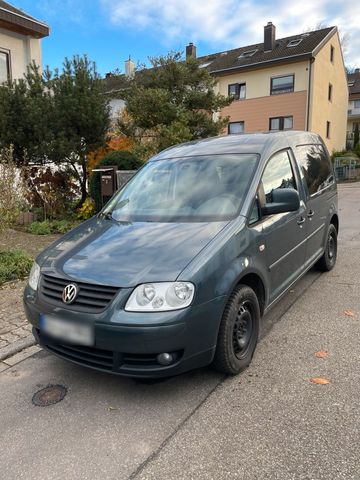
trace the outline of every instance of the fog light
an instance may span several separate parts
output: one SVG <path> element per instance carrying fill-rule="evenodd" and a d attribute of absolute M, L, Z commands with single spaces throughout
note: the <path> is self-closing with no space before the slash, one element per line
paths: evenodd
<path fill-rule="evenodd" d="M 157 359 L 158 363 L 165 366 L 170 365 L 173 361 L 174 358 L 172 354 L 166 353 L 162 353 L 158 355 L 157 354 Z"/>

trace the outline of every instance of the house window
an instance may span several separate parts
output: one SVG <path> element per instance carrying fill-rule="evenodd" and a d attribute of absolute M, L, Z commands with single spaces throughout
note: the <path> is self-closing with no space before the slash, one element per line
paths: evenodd
<path fill-rule="evenodd" d="M 285 130 L 289 130 L 293 128 L 293 116 L 287 116 L 285 117 L 274 117 L 269 119 L 269 130 L 272 131 Z"/>
<path fill-rule="evenodd" d="M 0 50 L 0 84 L 7 81 L 10 77 L 10 62 L 9 53 L 4 51 Z"/>
<path fill-rule="evenodd" d="M 271 78 L 271 95 L 286 93 L 295 91 L 294 90 L 294 75 L 288 75 L 286 76 Z"/>
<path fill-rule="evenodd" d="M 229 84 L 228 87 L 228 95 L 235 98 L 236 99 L 245 99 L 246 97 L 246 85 L 245 83 L 241 84 L 235 83 L 237 84 Z"/>
<path fill-rule="evenodd" d="M 360 99 L 356 100 L 354 102 L 354 108 L 360 108 Z"/>
<path fill-rule="evenodd" d="M 228 125 L 228 134 L 237 134 L 244 133 L 244 121 L 240 121 L 238 122 L 230 122 Z"/>
<path fill-rule="evenodd" d="M 328 120 L 326 123 L 326 138 L 328 138 L 329 140 L 330 136 L 331 124 Z"/>
<path fill-rule="evenodd" d="M 334 54 L 335 50 L 333 46 L 331 46 L 330 51 L 330 60 L 332 64 L 334 61 Z"/>
<path fill-rule="evenodd" d="M 332 84 L 329 84 L 328 89 L 328 100 L 331 101 L 332 101 L 332 88 L 333 90 Z"/>

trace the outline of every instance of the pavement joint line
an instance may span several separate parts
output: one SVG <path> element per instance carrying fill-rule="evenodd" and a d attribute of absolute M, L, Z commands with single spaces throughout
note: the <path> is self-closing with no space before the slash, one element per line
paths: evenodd
<path fill-rule="evenodd" d="M 136 478 L 147 466 L 149 464 L 159 456 L 164 447 L 166 447 L 174 437 L 186 424 L 190 419 L 205 403 L 220 386 L 233 377 L 224 375 L 215 386 L 211 389 L 200 403 L 187 415 L 163 441 L 156 450 L 149 455 L 129 476 L 127 480 L 136 480 Z M 276 323 L 278 323 L 287 313 L 298 299 L 305 294 L 314 283 L 323 275 L 320 271 L 307 287 L 300 293 L 293 300 L 285 310 L 281 314 Z M 267 336 L 274 326 L 273 323 L 266 332 L 265 337 Z M 264 339 L 264 335 L 259 338 L 259 344 Z"/>
<path fill-rule="evenodd" d="M 15 342 L 4 347 L 0 351 L 0 363 L 20 353 L 25 349 L 31 347 L 37 343 L 35 339 L 31 334 L 25 337 L 20 338 Z"/>
<path fill-rule="evenodd" d="M 163 441 L 155 451 L 151 454 L 132 472 L 128 478 L 128 480 L 135 480 L 138 475 L 144 470 L 149 463 L 157 458 L 162 450 L 172 439 L 181 429 L 188 421 L 202 406 L 215 391 L 226 381 L 228 377 L 224 374 L 217 384 L 212 388 L 198 405 L 178 424 L 175 428 Z"/>

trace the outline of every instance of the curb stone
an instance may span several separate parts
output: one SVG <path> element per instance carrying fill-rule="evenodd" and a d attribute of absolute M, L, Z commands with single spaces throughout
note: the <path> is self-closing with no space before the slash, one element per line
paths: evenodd
<path fill-rule="evenodd" d="M 0 350 L 0 361 L 2 361 L 9 357 L 14 355 L 31 346 L 35 345 L 36 341 L 32 334 L 31 334 L 26 337 L 21 339 L 20 339 L 1 349 Z"/>

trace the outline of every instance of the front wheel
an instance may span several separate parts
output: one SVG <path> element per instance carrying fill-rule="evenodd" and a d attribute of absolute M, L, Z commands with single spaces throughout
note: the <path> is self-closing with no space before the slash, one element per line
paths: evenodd
<path fill-rule="evenodd" d="M 216 350 L 213 364 L 216 369 L 224 373 L 235 375 L 245 369 L 250 363 L 258 340 L 260 320 L 260 311 L 258 299 L 254 291 L 249 287 L 245 285 L 239 285 L 232 293 L 226 307 L 221 321 L 219 330 Z"/>
<path fill-rule="evenodd" d="M 319 270 L 324 272 L 332 270 L 335 265 L 337 257 L 337 231 L 334 225 L 330 223 L 327 234 L 325 250 L 323 256 L 319 260 L 316 265 Z"/>

